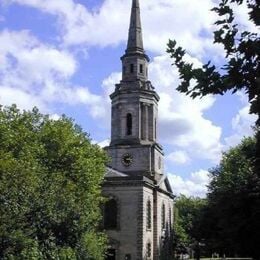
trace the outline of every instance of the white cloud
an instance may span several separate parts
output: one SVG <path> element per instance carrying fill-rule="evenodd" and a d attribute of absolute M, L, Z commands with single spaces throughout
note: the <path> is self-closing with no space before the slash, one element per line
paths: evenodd
<path fill-rule="evenodd" d="M 257 121 L 257 116 L 249 113 L 250 109 L 250 105 L 248 101 L 248 95 L 241 91 L 238 91 L 236 95 L 239 99 L 242 105 L 242 107 L 238 112 L 232 119 L 231 121 L 232 125 L 233 134 L 225 138 L 225 150 L 231 147 L 238 145 L 241 141 L 241 139 L 248 136 L 253 136 L 254 134 L 253 127 L 255 124 L 256 119 Z"/>
<path fill-rule="evenodd" d="M 105 139 L 107 140 L 104 140 L 100 142 L 98 142 L 98 145 L 102 148 L 107 147 L 105 146 L 109 146 L 110 142 L 110 139 Z"/>
<path fill-rule="evenodd" d="M 172 174 L 168 174 L 168 177 L 173 190 L 173 192 L 176 196 L 182 194 L 187 196 L 204 197 L 206 196 L 207 190 L 207 186 L 209 183 L 210 179 L 208 171 L 203 170 L 199 170 L 199 171 L 191 173 L 191 175 L 187 178 L 185 178 L 185 179 L 180 176 Z"/>
<path fill-rule="evenodd" d="M 39 96 L 33 94 L 28 92 L 21 89 L 3 86 L 0 83 L 0 103 L 1 105 L 12 106 L 10 105 L 15 104 L 19 107 L 17 108 L 28 110 L 36 106 L 41 110 L 44 111 L 48 111 L 48 109 L 46 105 Z"/>
<path fill-rule="evenodd" d="M 245 30 L 257 33 L 259 33 L 259 29 L 249 18 L 249 14 L 248 16 L 249 11 L 247 7 L 247 2 L 243 2 L 242 4 L 238 6 L 238 5 L 234 3 L 233 6 L 235 7 L 233 8 L 234 14 L 234 23 L 239 25 L 240 30 Z"/>
<path fill-rule="evenodd" d="M 53 47 L 48 46 L 41 43 L 27 31 L 13 32 L 6 30 L 0 33 L 1 41 L 0 54 L 4 59 L 5 62 L 1 65 L 2 74 L 5 74 L 5 84 L 14 86 L 18 83 L 21 87 L 22 82 L 27 83 L 22 87 L 26 88 L 26 85 L 34 83 L 41 84 L 48 78 L 66 79 L 73 75 L 76 70 L 76 62 L 73 56 L 64 50 L 59 50 Z M 19 77 L 19 83 L 16 81 Z"/>
<path fill-rule="evenodd" d="M 61 116 L 57 114 L 52 114 L 51 116 L 50 114 L 50 119 L 54 121 L 59 121 L 57 120 L 61 119 Z"/>
<path fill-rule="evenodd" d="M 200 56 L 212 49 L 212 56 L 221 55 L 220 49 L 212 44 L 212 36 L 210 32 L 215 19 L 214 13 L 209 11 L 213 7 L 212 0 L 201 0 L 199 9 L 196 2 L 188 0 L 180 0 L 176 1 L 168 0 L 146 0 L 141 2 L 142 16 L 144 31 L 144 36 L 146 49 L 160 53 L 164 53 L 168 39 L 173 37 L 178 40 L 179 44 L 187 48 L 189 52 Z M 126 40 L 129 22 L 131 1 L 127 0 L 105 0 L 99 9 L 94 11 L 88 10 L 85 6 L 70 0 L 12 0 L 7 3 L 16 3 L 33 7 L 53 15 L 57 17 L 60 25 L 60 30 L 63 40 L 66 45 L 75 45 L 80 44 L 97 45 L 102 47 L 110 45 L 117 45 Z M 106 37 L 109 35 L 113 35 L 113 37 Z"/>
<path fill-rule="evenodd" d="M 168 162 L 173 162 L 181 164 L 197 159 L 208 159 L 215 163 L 219 161 L 221 155 L 222 145 L 220 141 L 222 130 L 220 127 L 216 126 L 209 120 L 204 118 L 204 112 L 213 106 L 215 100 L 211 95 L 202 99 L 192 99 L 180 93 L 175 90 L 179 83 L 177 70 L 172 67 L 170 58 L 165 55 L 154 57 L 149 67 L 150 80 L 155 85 L 155 89 L 159 94 L 161 99 L 159 103 L 159 141 L 166 145 L 171 145 L 173 149 L 178 151 L 168 156 Z M 108 97 L 115 89 L 115 84 L 120 82 L 121 77 L 121 73 L 114 72 L 103 81 L 104 97 Z M 104 98 L 104 105 L 106 109 L 110 109 L 110 99 Z M 199 64 L 197 60 L 195 61 Z"/>
<path fill-rule="evenodd" d="M 114 84 L 120 81 L 121 73 L 113 73 L 101 83 L 105 92 L 100 95 L 94 94 L 85 86 L 75 86 L 71 84 L 71 80 L 77 69 L 78 65 L 71 51 L 70 46 L 83 44 L 85 49 L 95 45 L 100 46 L 117 45 L 126 40 L 129 22 L 130 0 L 104 0 L 100 8 L 93 11 L 73 0 L 3 0 L 6 4 L 16 3 L 36 8 L 44 12 L 56 16 L 59 27 L 61 45 L 56 47 L 41 43 L 27 31 L 15 32 L 5 31 L 0 34 L 0 103 L 6 104 L 17 103 L 22 108 L 29 108 L 36 105 L 40 108 L 48 112 L 54 103 L 63 103 L 71 105 L 83 104 L 92 117 L 110 120 L 106 116 L 110 110 L 110 101 L 108 96 L 114 89 Z M 183 0 L 143 0 L 141 4 L 145 48 L 158 54 L 150 65 L 150 78 L 162 98 L 159 104 L 160 120 L 160 137 L 164 144 L 170 144 L 175 152 L 168 156 L 169 161 L 177 163 L 186 163 L 195 159 L 207 159 L 218 163 L 223 147 L 220 141 L 222 129 L 205 117 L 205 112 L 212 108 L 216 99 L 211 96 L 193 100 L 175 90 L 179 83 L 177 70 L 171 66 L 172 61 L 164 54 L 169 37 L 177 39 L 178 43 L 188 50 L 187 60 L 191 61 L 200 66 L 202 58 L 209 57 L 214 60 L 223 56 L 220 47 L 212 45 L 212 36 L 213 24 L 215 20 L 214 13 L 209 11 L 213 4 L 214 0 L 201 0 L 199 9 L 197 1 Z M 242 136 L 250 131 L 248 127 L 252 119 L 247 113 L 247 108 L 243 108 L 233 120 L 234 135 L 225 139 L 228 144 L 234 143 Z M 241 8 L 240 22 L 247 21 L 245 9 Z"/>
<path fill-rule="evenodd" d="M 106 139 L 101 141 L 91 140 L 92 145 L 93 144 L 95 144 L 101 147 L 102 148 L 107 147 L 105 146 L 109 146 L 110 142 L 110 139 Z"/>
<path fill-rule="evenodd" d="M 124 17 L 129 14 L 129 6 L 130 2 L 124 1 L 105 1 L 102 6 L 101 9 L 95 12 L 90 12 L 86 7 L 71 0 L 13 0 L 9 1 L 5 0 L 6 3 L 16 3 L 29 6 L 58 17 L 58 21 L 61 27 L 61 31 L 65 45 L 86 44 L 103 46 L 117 44 L 126 38 L 128 20 Z M 107 35 L 113 35 L 113 37 L 107 37 Z"/>
<path fill-rule="evenodd" d="M 253 127 L 257 118 L 257 116 L 255 115 L 249 114 L 249 105 L 246 105 L 246 106 L 239 110 L 238 114 L 232 119 L 232 128 L 234 133 L 230 136 L 225 138 L 226 145 L 226 149 L 227 149 L 240 143 L 242 138 L 245 137 L 249 136 L 253 136 L 254 132 L 252 127 Z"/>
<path fill-rule="evenodd" d="M 192 159 L 196 158 L 203 159 L 208 159 L 214 162 L 218 162 L 221 154 L 222 146 L 220 140 L 222 129 L 214 124 L 204 116 L 204 112 L 210 109 L 214 105 L 215 99 L 211 96 L 204 97 L 203 99 L 196 99 L 194 100 L 176 91 L 176 88 L 179 83 L 177 70 L 171 66 L 171 60 L 165 55 L 156 57 L 150 66 L 150 77 L 161 98 L 159 105 L 159 131 L 160 137 L 164 144 L 171 144 L 175 149 L 185 150 L 188 157 Z"/>
<path fill-rule="evenodd" d="M 254 122 L 256 118 L 256 116 L 250 115 L 249 112 L 249 105 L 244 107 L 238 112 L 238 113 L 232 120 L 232 128 L 237 131 L 237 132 L 242 133 L 245 135 L 249 135 L 252 134 L 252 131 L 250 126 L 253 125 Z"/>
<path fill-rule="evenodd" d="M 177 164 L 185 164 L 189 162 L 190 160 L 190 159 L 188 155 L 185 151 L 175 151 L 171 153 L 165 157 L 166 160 Z"/>
<path fill-rule="evenodd" d="M 77 105 L 82 104 L 87 105 L 89 110 L 90 110 L 90 115 L 95 118 L 103 117 L 106 113 L 106 109 L 103 105 L 103 98 L 99 95 L 93 94 L 85 87 L 78 87 L 76 88 L 69 88 L 65 89 L 60 93 L 63 101 L 64 103 L 68 103 L 73 105 Z"/>
<path fill-rule="evenodd" d="M 109 95 L 114 92 L 115 88 L 115 84 L 119 83 L 121 81 L 122 75 L 121 77 L 122 73 L 120 72 L 112 72 L 108 77 L 104 79 L 102 83 L 102 87 L 105 93 L 104 94 L 107 98 L 107 99 L 110 104 L 110 100 Z"/>
<path fill-rule="evenodd" d="M 222 57 L 223 53 L 222 49 L 218 46 L 213 44 L 213 37 L 214 23 L 216 19 L 216 14 L 210 11 L 214 5 L 214 0 L 200 0 L 200 4 L 199 9 L 196 1 L 184 0 L 145 0 L 140 3 L 141 5 L 145 44 L 147 50 L 153 51 L 161 54 L 165 52 L 166 44 L 170 38 L 176 39 L 180 45 L 187 49 L 190 54 L 197 57 L 210 56 L 214 60 Z M 57 17 L 60 27 L 60 32 L 65 45 L 73 45 L 84 44 L 104 47 L 110 45 L 117 45 L 127 40 L 127 35 L 130 13 L 131 1 L 127 0 L 105 0 L 99 9 L 90 10 L 85 6 L 72 0 L 4 0 L 5 3 L 16 3 L 33 7 Z M 248 22 L 247 10 L 245 6 L 237 8 L 239 22 L 244 24 L 245 28 L 252 29 L 252 24 Z"/>
<path fill-rule="evenodd" d="M 2 60 L 0 67 L 0 103 L 4 105 L 9 105 L 16 103 L 20 109 L 29 109 L 35 106 L 39 107 L 43 112 L 48 112 L 52 113 L 51 107 L 57 103 L 64 103 L 70 105 L 84 104 L 88 110 L 92 117 L 100 117 L 104 116 L 106 111 L 103 106 L 103 100 L 101 96 L 91 93 L 87 87 L 76 86 L 72 85 L 70 81 L 77 69 L 77 63 L 73 55 L 68 52 L 68 51 L 51 46 L 46 45 L 40 42 L 27 31 L 15 32 L 6 30 L 0 33 L 0 57 Z"/>
<path fill-rule="evenodd" d="M 161 99 L 159 103 L 159 141 L 166 145 L 170 145 L 176 152 L 168 156 L 168 162 L 183 163 L 197 159 L 208 159 L 215 163 L 219 161 L 221 155 L 222 145 L 220 141 L 222 130 L 220 127 L 216 126 L 209 120 L 204 118 L 204 112 L 208 110 L 214 105 L 215 100 L 211 95 L 202 99 L 192 99 L 180 93 L 175 90 L 179 83 L 177 70 L 172 67 L 170 58 L 165 55 L 154 57 L 149 67 L 150 80 L 155 85 L 155 89 L 159 94 Z M 113 73 L 103 81 L 104 96 L 107 97 L 114 91 L 115 84 L 120 82 L 121 77 L 121 73 Z M 110 100 L 107 98 L 103 105 L 110 109 Z"/>
<path fill-rule="evenodd" d="M 111 105 L 110 94 L 114 92 L 115 88 L 115 84 L 117 84 L 120 82 L 121 78 L 121 72 L 113 72 L 106 78 L 102 81 L 102 86 L 103 92 L 102 97 L 103 101 L 102 105 L 105 111 L 106 111 L 106 115 L 110 115 L 108 116 L 107 116 L 103 119 L 107 126 L 108 124 L 109 126 L 109 128 L 108 128 L 110 131 L 110 121 L 111 109 Z"/>

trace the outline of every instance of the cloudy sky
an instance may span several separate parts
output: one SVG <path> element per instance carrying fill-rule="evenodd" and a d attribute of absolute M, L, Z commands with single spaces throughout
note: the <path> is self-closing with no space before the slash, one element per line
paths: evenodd
<path fill-rule="evenodd" d="M 9 105 L 16 103 L 20 109 L 30 109 L 36 105 L 41 112 L 50 114 L 54 118 L 58 118 L 62 113 L 71 117 L 89 133 L 94 142 L 105 145 L 109 142 L 110 130 L 110 105 L 109 94 L 113 92 L 114 84 L 119 82 L 121 77 L 121 67 L 120 58 L 124 53 L 127 38 L 131 4 L 129 0 L 0 0 L 0 104 Z M 175 193 L 198 196 L 205 196 L 208 179 L 208 169 L 217 165 L 221 156 L 221 152 L 238 143 L 242 137 L 252 134 L 251 126 L 256 118 L 248 114 L 248 105 L 246 97 L 243 93 L 221 96 L 209 96 L 202 99 L 193 100 L 175 91 L 178 84 L 178 74 L 165 50 L 168 39 L 174 39 L 187 50 L 186 59 L 192 61 L 198 66 L 210 59 L 220 67 L 223 62 L 224 53 L 221 47 L 212 44 L 213 25 L 216 18 L 210 10 L 215 0 L 140 0 L 142 19 L 144 43 L 147 53 L 151 58 L 149 70 L 150 79 L 161 97 L 159 108 L 159 142 L 164 146 L 166 170 Z M 237 10 L 237 20 L 243 28 L 253 28 L 248 20 L 246 9 L 242 7 Z"/>

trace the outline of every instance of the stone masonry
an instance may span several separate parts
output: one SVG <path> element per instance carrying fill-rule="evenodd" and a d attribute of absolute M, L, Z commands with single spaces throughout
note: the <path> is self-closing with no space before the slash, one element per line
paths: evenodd
<path fill-rule="evenodd" d="M 173 216 L 173 201 L 174 197 L 168 180 L 164 173 L 163 159 L 164 155 L 162 147 L 157 141 L 158 104 L 159 97 L 148 78 L 148 70 L 149 58 L 144 52 L 143 44 L 139 0 L 132 0 L 132 5 L 128 40 L 126 52 L 121 58 L 122 64 L 122 80 L 115 87 L 115 91 L 110 96 L 112 102 L 111 125 L 111 144 L 105 148 L 111 160 L 108 166 L 102 193 L 109 200 L 113 199 L 116 203 L 113 210 L 104 209 L 104 219 L 108 213 L 116 220 L 116 226 L 104 228 L 109 238 L 108 260 L 139 260 L 148 259 L 152 260 L 165 259 L 171 259 L 171 248 Z"/>

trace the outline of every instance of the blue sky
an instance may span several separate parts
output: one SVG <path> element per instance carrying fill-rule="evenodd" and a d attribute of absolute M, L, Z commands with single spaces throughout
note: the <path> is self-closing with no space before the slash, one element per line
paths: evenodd
<path fill-rule="evenodd" d="M 53 118 L 57 118 L 63 113 L 71 117 L 89 133 L 94 142 L 104 145 L 109 142 L 110 130 L 110 105 L 109 94 L 114 90 L 114 84 L 119 82 L 121 77 L 121 65 L 120 58 L 124 52 L 127 38 L 131 4 L 129 0 L 0 0 L 0 104 L 5 105 L 17 104 L 20 109 L 30 109 L 35 105 L 44 113 L 50 114 Z M 213 6 L 213 0 L 200 0 L 199 7 L 197 1 L 187 0 L 140 0 L 145 48 L 151 59 L 149 70 L 149 77 L 161 98 L 159 106 L 159 142 L 164 146 L 165 156 L 165 170 L 176 194 L 183 193 L 187 195 L 204 196 L 208 180 L 207 171 L 218 163 L 222 152 L 239 142 L 241 138 L 252 134 L 251 126 L 256 118 L 248 114 L 248 105 L 245 94 L 241 93 L 234 95 L 229 94 L 220 97 L 210 96 L 200 99 L 192 100 L 174 90 L 178 85 L 178 74 L 165 50 L 168 39 L 174 39 L 187 50 L 186 59 L 198 66 L 210 59 L 219 66 L 224 63 L 224 53 L 221 46 L 212 45 L 215 15 L 209 11 Z M 237 21 L 246 28 L 252 29 L 253 25 L 248 22 L 246 8 L 242 7 L 237 10 Z"/>

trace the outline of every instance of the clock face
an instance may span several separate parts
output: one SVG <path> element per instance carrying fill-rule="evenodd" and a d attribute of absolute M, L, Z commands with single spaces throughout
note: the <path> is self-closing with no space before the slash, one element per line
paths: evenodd
<path fill-rule="evenodd" d="M 130 166 L 133 160 L 133 156 L 131 154 L 127 153 L 128 154 L 124 154 L 122 157 L 122 162 L 125 166 L 129 167 L 127 166 Z"/>

